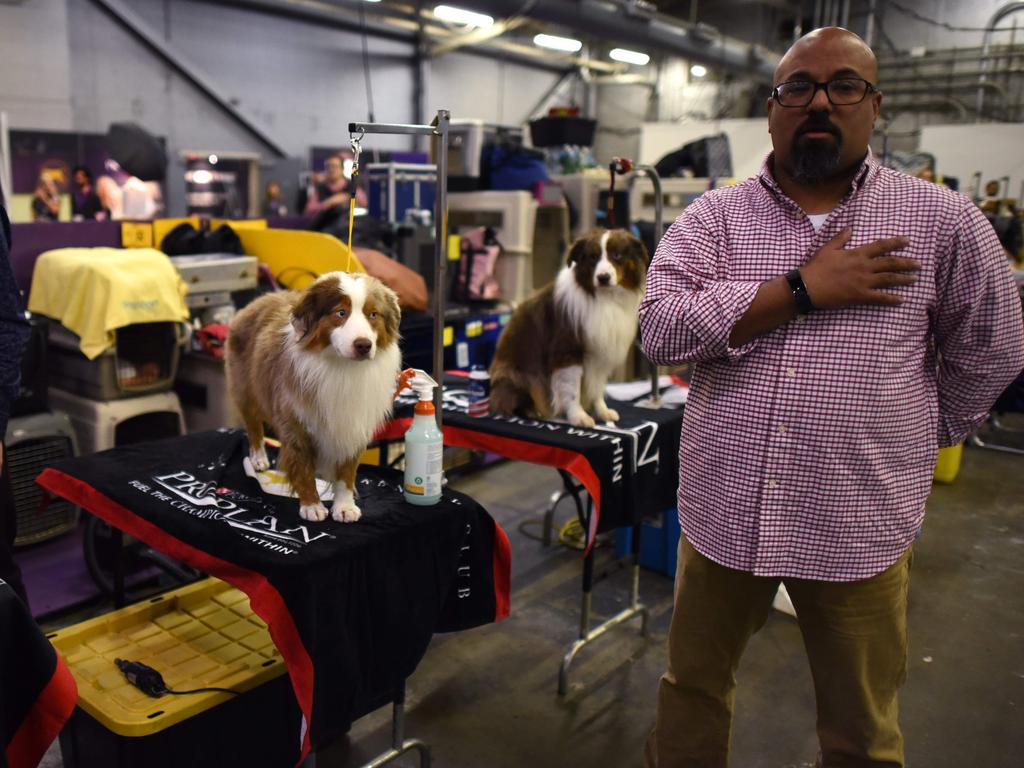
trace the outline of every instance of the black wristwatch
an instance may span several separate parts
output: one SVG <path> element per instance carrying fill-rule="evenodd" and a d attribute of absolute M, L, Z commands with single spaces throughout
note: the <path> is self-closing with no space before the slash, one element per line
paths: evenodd
<path fill-rule="evenodd" d="M 784 276 L 792 292 L 796 306 L 798 314 L 805 315 L 810 314 L 815 308 L 808 293 L 805 285 L 799 270 L 797 269 L 786 273 Z"/>

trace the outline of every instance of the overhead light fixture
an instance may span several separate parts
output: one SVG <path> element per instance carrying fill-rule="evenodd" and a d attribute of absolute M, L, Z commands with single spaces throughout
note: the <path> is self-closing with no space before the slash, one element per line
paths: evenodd
<path fill-rule="evenodd" d="M 533 39 L 534 44 L 540 47 L 572 53 L 578 52 L 582 47 L 582 42 L 575 39 L 545 34 L 537 34 Z"/>
<path fill-rule="evenodd" d="M 704 77 L 707 73 L 707 69 L 702 65 L 698 64 L 695 64 L 690 67 L 690 73 L 693 77 L 698 78 Z"/>
<path fill-rule="evenodd" d="M 433 14 L 436 18 L 453 23 L 482 28 L 487 28 L 493 26 L 494 22 L 493 17 L 457 7 L 445 5 L 438 5 L 433 10 Z"/>
<path fill-rule="evenodd" d="M 622 62 L 642 66 L 648 64 L 650 60 L 650 56 L 644 53 L 620 48 L 615 48 L 610 51 L 609 55 L 611 59 Z"/>

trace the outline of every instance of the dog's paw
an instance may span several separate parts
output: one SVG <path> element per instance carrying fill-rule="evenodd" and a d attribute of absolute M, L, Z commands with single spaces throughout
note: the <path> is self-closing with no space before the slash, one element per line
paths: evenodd
<path fill-rule="evenodd" d="M 321 503 L 318 502 L 314 504 L 301 504 L 299 514 L 301 518 L 308 521 L 321 522 L 327 518 L 328 512 L 327 508 Z"/>
<path fill-rule="evenodd" d="M 574 426 L 578 427 L 591 428 L 595 427 L 595 420 L 581 408 L 573 411 L 568 414 L 568 421 Z"/>
<path fill-rule="evenodd" d="M 361 517 L 361 512 L 359 508 L 355 503 L 350 501 L 346 503 L 336 503 L 332 506 L 331 515 L 335 521 L 348 523 L 358 521 Z"/>
<path fill-rule="evenodd" d="M 617 411 L 606 406 L 599 406 L 594 410 L 598 421 L 605 422 L 616 422 L 619 420 L 620 416 Z"/>
<path fill-rule="evenodd" d="M 260 446 L 257 450 L 250 450 L 249 457 L 255 471 L 259 472 L 264 471 L 270 468 L 270 464 L 268 456 L 264 447 Z"/>

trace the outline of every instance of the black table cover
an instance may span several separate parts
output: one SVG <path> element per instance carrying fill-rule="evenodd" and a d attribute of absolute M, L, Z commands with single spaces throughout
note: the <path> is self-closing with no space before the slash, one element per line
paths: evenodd
<path fill-rule="evenodd" d="M 77 688 L 68 667 L 39 629 L 28 610 L 8 584 L 0 579 L 0 767 L 5 768 L 35 768 L 73 711 L 77 698 Z"/>
<path fill-rule="evenodd" d="M 614 427 L 581 428 L 559 421 L 497 416 L 472 417 L 467 414 L 468 379 L 450 375 L 445 378 L 443 428 L 445 444 L 492 452 L 513 459 L 561 468 L 573 475 L 587 490 L 595 505 L 585 551 L 589 552 L 597 533 L 633 524 L 646 516 L 658 516 L 666 509 L 675 508 L 678 483 L 678 457 L 682 410 L 645 408 L 609 399 L 608 405 L 619 412 L 621 418 Z M 397 400 L 393 419 L 378 434 L 379 439 L 401 439 L 411 422 L 415 396 L 405 392 Z"/>
<path fill-rule="evenodd" d="M 387 701 L 418 665 L 434 632 L 459 630 L 502 619 L 509 611 L 510 552 L 507 537 L 482 507 L 466 496 L 446 489 L 439 505 L 424 507 L 409 505 L 402 496 L 399 473 L 361 466 L 357 480 L 362 519 L 356 523 L 310 523 L 298 517 L 298 500 L 263 493 L 256 480 L 245 475 L 242 461 L 248 449 L 243 430 L 220 430 L 117 448 L 86 457 L 65 460 L 44 471 L 37 480 L 48 491 L 68 499 L 151 546 L 230 583 L 247 593 L 254 611 L 263 618 L 288 667 L 303 718 L 302 759 L 313 745 L 327 744 L 346 730 L 354 719 Z"/>

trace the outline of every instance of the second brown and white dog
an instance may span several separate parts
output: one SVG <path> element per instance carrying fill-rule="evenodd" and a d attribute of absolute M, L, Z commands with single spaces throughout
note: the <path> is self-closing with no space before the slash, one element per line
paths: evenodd
<path fill-rule="evenodd" d="M 496 414 L 566 419 L 573 425 L 591 427 L 598 421 L 618 421 L 619 415 L 604 401 L 604 392 L 610 373 L 625 360 L 636 333 L 638 308 L 643 294 L 648 254 L 642 242 L 624 230 L 597 230 L 574 242 L 557 279 L 518 306 L 499 340 L 491 369 L 490 410 Z"/>
<path fill-rule="evenodd" d="M 249 438 L 251 463 L 257 471 L 268 469 L 269 461 L 264 446 L 264 424 L 269 424 L 281 442 L 280 463 L 300 501 L 300 517 L 310 521 L 323 521 L 328 513 L 316 490 L 316 474 L 333 483 L 334 499 L 330 516 L 343 523 L 360 519 L 361 513 L 355 501 L 355 477 L 360 455 L 381 423 L 388 418 L 402 355 L 398 346 L 400 313 L 396 294 L 375 278 L 364 274 L 334 272 L 323 275 L 303 291 L 266 294 L 245 307 L 233 320 L 227 344 L 227 378 L 230 392 L 243 420 Z"/>

